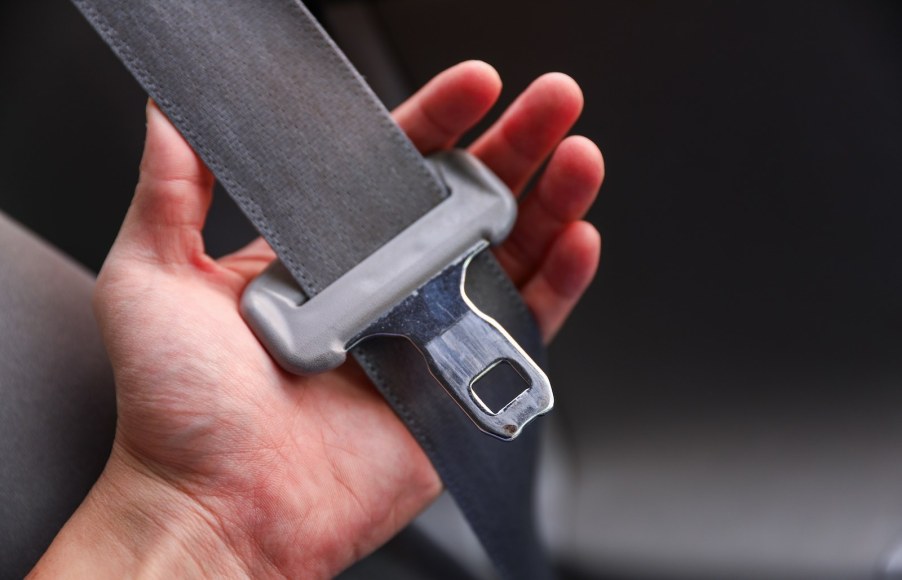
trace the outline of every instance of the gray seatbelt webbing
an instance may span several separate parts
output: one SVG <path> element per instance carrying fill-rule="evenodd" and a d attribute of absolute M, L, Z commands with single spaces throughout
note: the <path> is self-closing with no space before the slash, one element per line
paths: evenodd
<path fill-rule="evenodd" d="M 385 110 L 305 8 L 296 1 L 136 0 L 73 0 L 78 7 L 176 125 L 275 250 L 306 294 L 311 298 L 427 212 L 444 198 L 444 189 Z M 358 361 L 422 446 L 501 573 L 506 578 L 546 578 L 551 571 L 535 533 L 532 505 L 532 488 L 537 429 L 530 429 L 514 442 L 496 441 L 475 430 L 466 415 L 438 388 L 416 349 L 403 340 L 373 339 L 353 349 Z M 516 290 L 491 257 L 484 252 L 472 264 L 466 281 L 473 302 L 498 320 L 532 357 L 541 360 L 543 353 L 538 333 Z"/>
<path fill-rule="evenodd" d="M 366 84 L 302 5 L 290 0 L 269 1 L 241 0 L 225 3 L 208 0 L 166 0 L 154 1 L 76 0 L 77 5 L 178 128 L 278 254 L 309 297 L 317 293 L 423 215 L 444 198 L 444 190 Z"/>

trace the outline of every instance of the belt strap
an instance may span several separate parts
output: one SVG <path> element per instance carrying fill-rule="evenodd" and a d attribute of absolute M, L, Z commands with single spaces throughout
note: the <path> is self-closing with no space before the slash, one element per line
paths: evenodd
<path fill-rule="evenodd" d="M 196 150 L 270 244 L 309 298 L 315 295 L 437 205 L 445 195 L 443 187 L 377 99 L 302 4 L 294 0 L 267 1 L 235 0 L 224 4 L 214 0 L 72 0 Z M 536 536 L 532 508 L 537 429 L 530 429 L 514 442 L 500 442 L 479 433 L 443 390 L 426 386 L 434 381 L 418 352 L 404 341 L 373 339 L 353 349 L 355 357 L 422 446 L 504 578 L 550 577 L 550 569 Z M 500 322 L 528 353 L 540 362 L 544 355 L 536 328 L 518 294 L 493 258 L 483 251 L 471 264 L 466 284 L 473 303 Z"/>
<path fill-rule="evenodd" d="M 310 298 L 410 225 L 444 198 L 444 189 L 356 71 L 301 4 L 290 0 L 268 1 L 163 0 L 159 1 L 76 0 L 75 2 L 181 132 L 274 249 Z"/>

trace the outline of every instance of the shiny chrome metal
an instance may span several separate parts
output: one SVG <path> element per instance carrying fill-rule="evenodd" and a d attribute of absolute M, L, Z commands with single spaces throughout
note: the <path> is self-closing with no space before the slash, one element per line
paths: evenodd
<path fill-rule="evenodd" d="M 422 353 L 432 374 L 481 430 L 501 439 L 508 440 L 515 438 L 526 424 L 553 408 L 553 396 L 548 377 L 496 321 L 479 310 L 468 298 L 465 290 L 466 270 L 472 259 L 489 245 L 484 241 L 476 244 L 438 275 L 415 291 L 350 342 L 352 346 L 369 337 L 381 335 L 399 336 L 409 339 Z M 493 412 L 476 394 L 474 386 L 479 379 L 501 362 L 508 362 L 524 380 L 524 390 L 497 412 Z"/>

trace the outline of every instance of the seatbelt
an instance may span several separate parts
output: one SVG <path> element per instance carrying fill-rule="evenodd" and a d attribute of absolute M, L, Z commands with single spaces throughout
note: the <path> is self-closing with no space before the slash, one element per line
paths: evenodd
<path fill-rule="evenodd" d="M 366 319 L 372 334 L 399 334 L 398 307 L 428 308 L 422 288 L 447 298 L 455 287 L 459 298 L 466 271 L 467 306 L 477 305 L 501 326 L 473 308 L 441 323 L 433 336 L 445 339 L 445 348 L 429 349 L 421 323 L 413 331 L 433 370 L 456 400 L 437 387 L 419 352 L 406 341 L 375 339 L 356 344 L 365 327 L 329 352 L 354 347 L 353 354 L 423 448 L 502 575 L 507 578 L 546 578 L 551 571 L 534 529 L 532 502 L 537 429 L 527 429 L 513 442 L 497 441 L 474 429 L 471 419 L 498 437 L 514 437 L 531 418 L 550 407 L 551 397 L 526 353 L 542 360 L 541 339 L 517 292 L 492 257 L 470 241 L 433 279 L 418 271 L 405 280 L 414 287 L 394 288 L 383 278 L 376 297 L 363 292 L 376 269 L 371 259 L 395 243 L 412 250 L 433 240 L 408 235 L 422 219 L 441 211 L 457 194 L 445 202 L 447 181 L 475 183 L 474 188 L 492 190 L 491 177 L 455 155 L 430 170 L 366 85 L 304 7 L 297 1 L 133 0 L 73 0 L 78 7 L 173 122 L 268 241 L 299 288 L 296 303 L 311 299 L 299 309 L 363 280 L 352 305 L 378 298 L 391 305 L 381 320 Z M 481 349 L 469 339 L 473 332 L 486 334 L 490 345 L 507 345 L 501 354 L 531 385 L 496 416 L 473 394 L 473 369 L 489 369 L 479 355 L 476 366 L 458 369 L 453 364 Z M 259 294 L 271 306 L 292 295 L 275 266 L 263 277 Z M 252 324 L 265 343 L 274 319 L 258 316 Z M 492 379 L 524 386 L 515 373 Z M 504 234 L 503 225 L 484 237 L 496 238 Z M 422 260 L 412 259 L 404 262 L 414 269 Z M 270 341 L 271 352 L 278 358 L 278 345 Z M 497 425 L 489 418 L 508 415 Z M 291 331 L 280 338 L 300 336 Z"/>

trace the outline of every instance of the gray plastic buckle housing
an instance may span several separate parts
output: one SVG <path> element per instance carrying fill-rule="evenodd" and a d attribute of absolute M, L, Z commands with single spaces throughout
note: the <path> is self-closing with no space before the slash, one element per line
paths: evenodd
<path fill-rule="evenodd" d="M 432 374 L 481 430 L 506 441 L 515 438 L 525 424 L 553 407 L 553 396 L 547 376 L 497 322 L 478 310 L 467 297 L 463 286 L 470 259 L 490 244 L 504 240 L 516 218 L 516 203 L 507 187 L 484 165 L 466 152 L 455 150 L 433 156 L 427 160 L 451 192 L 448 198 L 314 297 L 308 300 L 285 267 L 277 260 L 247 286 L 241 302 L 241 312 L 261 342 L 284 369 L 304 376 L 334 369 L 345 361 L 348 350 L 366 338 L 383 335 L 402 336 L 413 342 L 425 358 Z M 492 411 L 473 390 L 474 384 L 502 361 L 509 363 L 525 381 L 525 390 L 497 412 Z"/>

